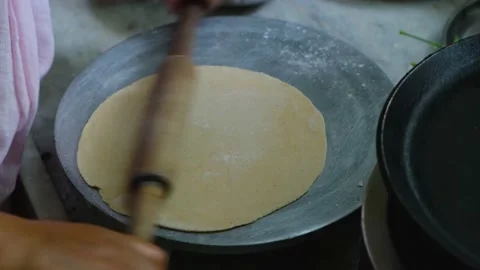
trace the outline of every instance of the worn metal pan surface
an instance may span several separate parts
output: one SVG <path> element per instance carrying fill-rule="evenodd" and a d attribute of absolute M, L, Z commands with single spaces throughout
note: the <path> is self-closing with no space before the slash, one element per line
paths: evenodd
<path fill-rule="evenodd" d="M 324 115 L 327 128 L 328 148 L 325 169 L 306 195 L 297 201 L 251 224 L 226 231 L 211 233 L 192 233 L 159 228 L 155 233 L 162 244 L 175 248 L 204 252 L 227 253 L 250 252 L 283 245 L 309 233 L 320 229 L 344 217 L 359 207 L 364 182 L 375 163 L 375 127 L 383 104 L 392 86 L 390 81 L 375 63 L 349 45 L 324 33 L 286 22 L 252 17 L 224 17 L 205 19 L 199 28 L 193 58 L 197 65 L 221 65 L 237 67 L 262 72 L 278 78 L 300 89 Z M 90 209 L 83 209 L 82 221 L 95 223 L 112 228 L 127 224 L 127 218 L 111 210 L 102 200 L 97 190 L 87 185 L 78 170 L 76 156 L 80 136 L 85 124 L 98 106 L 115 92 L 141 78 L 154 73 L 165 54 L 172 26 L 170 25 L 139 34 L 119 44 L 102 55 L 76 78 L 69 87 L 59 106 L 55 126 L 55 140 L 58 157 L 70 181 L 93 208 L 100 209 L 100 214 L 87 216 Z"/>

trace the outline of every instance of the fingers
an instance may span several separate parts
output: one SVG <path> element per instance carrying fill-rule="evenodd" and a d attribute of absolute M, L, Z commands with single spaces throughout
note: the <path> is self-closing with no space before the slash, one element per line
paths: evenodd
<path fill-rule="evenodd" d="M 102 237 L 116 242 L 120 245 L 125 246 L 130 249 L 136 253 L 139 253 L 146 257 L 151 259 L 158 258 L 165 259 L 167 256 L 166 252 L 165 252 L 155 245 L 151 243 L 147 242 L 136 237 L 131 235 L 128 235 L 117 232 L 106 230 L 102 228 L 96 227 L 96 229 L 102 230 Z"/>
<path fill-rule="evenodd" d="M 76 231 L 88 232 L 89 237 L 85 237 L 72 244 L 85 252 L 79 257 L 92 258 L 92 263 L 96 261 L 97 263 L 104 264 L 109 267 L 105 269 L 126 270 L 132 270 L 136 269 L 149 270 L 163 270 L 167 268 L 168 262 L 168 254 L 155 245 L 140 239 L 136 237 L 109 230 L 96 226 L 88 224 L 75 224 L 68 226 Z M 90 270 L 97 270 L 97 268 L 90 268 Z"/>
<path fill-rule="evenodd" d="M 126 268 L 121 268 L 121 269 L 130 270 L 140 269 L 145 270 L 163 270 L 167 269 L 168 263 L 168 259 L 167 254 L 155 246 L 147 243 L 142 243 L 138 242 L 136 243 L 132 243 L 131 248 L 132 246 L 135 250 L 133 253 L 131 250 L 126 252 L 122 257 L 125 258 L 119 261 L 123 261 L 122 265 Z M 137 256 L 131 256 L 135 254 Z"/>
<path fill-rule="evenodd" d="M 146 267 L 142 268 L 135 266 L 138 268 L 131 268 L 134 269 L 150 270 L 147 266 L 154 267 L 155 270 L 166 269 L 168 262 L 168 254 L 157 246 L 151 243 L 142 240 L 136 237 L 129 235 L 120 234 L 115 232 L 116 235 L 115 240 L 117 240 L 120 245 L 124 246 L 126 253 L 124 258 L 129 258 L 133 254 L 137 255 L 136 258 L 137 263 L 144 263 Z M 138 261 L 140 259 L 143 261 Z"/>
<path fill-rule="evenodd" d="M 141 241 L 134 241 L 130 243 L 130 245 L 135 251 L 141 254 L 147 258 L 150 259 L 158 261 L 167 261 L 168 256 L 166 252 L 162 250 L 153 244 Z"/>
<path fill-rule="evenodd" d="M 34 232 L 37 239 L 28 243 L 27 247 L 30 251 L 21 259 L 22 265 L 27 265 L 29 269 L 47 270 L 68 269 L 75 270 L 79 269 L 98 270 L 133 270 L 137 269 L 148 270 L 166 270 L 168 263 L 168 255 L 158 247 L 135 237 L 108 230 L 97 226 L 86 224 L 71 224 L 47 221 L 29 221 L 27 231 Z M 16 253 L 21 254 L 18 250 Z"/>
<path fill-rule="evenodd" d="M 118 234 L 115 232 L 110 232 L 113 234 L 105 233 L 105 237 L 100 236 L 96 238 L 98 242 L 95 246 L 90 248 L 83 257 L 87 257 L 96 258 L 97 262 L 103 265 L 108 266 L 108 270 L 112 269 L 119 270 L 134 270 L 138 269 L 147 270 L 166 270 L 168 265 L 168 255 L 158 247 L 152 244 L 128 235 Z M 97 270 L 97 268 L 90 268 L 90 270 Z"/>
<path fill-rule="evenodd" d="M 110 262 L 115 261 L 115 266 L 110 269 L 119 270 L 134 270 L 138 269 L 145 270 L 166 270 L 168 263 L 167 257 L 165 255 L 161 256 L 145 253 L 140 253 L 134 252 L 130 249 L 126 249 L 118 252 L 115 256 L 107 259 Z"/>

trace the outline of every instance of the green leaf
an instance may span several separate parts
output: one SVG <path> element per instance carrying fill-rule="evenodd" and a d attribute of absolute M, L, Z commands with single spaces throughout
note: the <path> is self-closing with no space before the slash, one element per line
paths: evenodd
<path fill-rule="evenodd" d="M 414 39 L 425 43 L 431 46 L 436 49 L 440 49 L 444 47 L 443 45 L 437 42 L 431 41 L 406 32 L 402 30 L 400 30 L 399 33 L 401 35 L 409 37 Z"/>

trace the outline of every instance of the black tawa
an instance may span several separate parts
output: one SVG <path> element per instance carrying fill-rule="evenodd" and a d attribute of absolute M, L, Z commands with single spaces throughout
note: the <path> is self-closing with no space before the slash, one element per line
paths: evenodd
<path fill-rule="evenodd" d="M 383 178 L 391 193 L 429 236 L 466 264 L 476 269 L 480 269 L 480 195 L 480 169 L 480 36 L 476 35 L 449 46 L 435 53 L 421 62 L 404 77 L 395 88 L 388 101 L 381 116 L 378 132 L 378 147 L 379 163 Z"/>
<path fill-rule="evenodd" d="M 205 19 L 198 29 L 194 51 L 194 62 L 199 65 L 220 65 L 237 67 L 265 73 L 289 83 L 303 92 L 323 114 L 326 121 L 328 146 L 326 165 L 323 172 L 306 195 L 297 201 L 251 224 L 226 231 L 211 233 L 192 233 L 159 228 L 156 232 L 158 243 L 168 248 L 220 253 L 234 253 L 251 252 L 284 245 L 333 223 L 351 213 L 360 206 L 360 198 L 363 191 L 363 185 L 376 161 L 374 140 L 375 128 L 382 106 L 392 86 L 385 74 L 367 57 L 349 45 L 324 33 L 282 21 L 250 17 L 224 17 Z M 76 78 L 69 87 L 59 106 L 55 126 L 55 138 L 57 154 L 69 180 L 91 206 L 83 210 L 83 219 L 71 217 L 78 221 L 90 222 L 116 229 L 126 227 L 127 218 L 111 210 L 102 200 L 97 190 L 87 185 L 78 171 L 76 156 L 79 138 L 86 122 L 97 107 L 115 92 L 141 78 L 153 74 L 165 56 L 170 35 L 173 27 L 169 25 L 139 34 L 128 39 L 101 55 L 80 74 Z"/>
<path fill-rule="evenodd" d="M 443 37 L 445 45 L 450 45 L 459 40 L 468 37 L 475 35 L 480 33 L 480 1 L 476 0 L 474 1 L 470 1 L 464 5 L 459 8 L 449 20 L 448 20 L 444 29 Z"/>
<path fill-rule="evenodd" d="M 469 270 L 473 270 L 473 268 L 467 266 L 461 262 L 455 257 L 449 253 L 443 248 L 432 238 L 426 233 L 422 229 L 410 216 L 403 206 L 394 198 L 390 198 L 388 205 L 388 223 L 390 231 L 390 235 L 397 254 L 404 270 L 427 269 L 442 269 Z"/>

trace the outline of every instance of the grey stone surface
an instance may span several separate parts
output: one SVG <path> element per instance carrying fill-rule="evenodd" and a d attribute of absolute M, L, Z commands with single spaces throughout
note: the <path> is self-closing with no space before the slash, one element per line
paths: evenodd
<path fill-rule="evenodd" d="M 428 39 L 440 40 L 443 25 L 455 8 L 467 0 L 411 1 L 388 2 L 384 1 L 364 0 L 274 0 L 261 7 L 252 11 L 253 15 L 284 20 L 323 30 L 332 35 L 344 40 L 363 52 L 377 63 L 395 84 L 409 69 L 410 62 L 420 60 L 432 51 L 429 46 L 414 40 L 398 35 L 398 30 L 403 29 Z M 90 62 L 102 52 L 135 33 L 174 21 L 175 17 L 161 5 L 155 4 L 129 5 L 107 8 L 94 7 L 89 0 L 51 0 L 56 46 L 55 60 L 52 68 L 41 84 L 40 109 L 32 130 L 35 141 L 41 152 L 52 151 L 54 147 L 53 136 L 53 126 L 55 114 L 60 98 L 74 77 Z"/>
<path fill-rule="evenodd" d="M 67 218 L 64 207 L 55 189 L 49 174 L 48 174 L 31 136 L 29 136 L 24 149 L 20 171 L 21 179 L 25 192 L 31 204 L 36 217 L 39 219 L 58 220 L 66 220 Z"/>
<path fill-rule="evenodd" d="M 405 1 L 393 2 L 366 0 L 274 0 L 250 12 L 256 16 L 279 19 L 304 25 L 316 29 L 320 29 L 345 41 L 364 53 L 380 66 L 395 84 L 409 68 L 410 62 L 420 60 L 432 51 L 429 46 L 414 40 L 398 35 L 398 31 L 402 29 L 428 39 L 439 40 L 445 22 L 455 8 L 465 2 L 464 0 L 438 1 Z M 46 152 L 54 153 L 53 127 L 55 115 L 60 99 L 73 78 L 90 62 L 102 52 L 135 33 L 174 21 L 175 17 L 162 6 L 157 4 L 128 5 L 103 9 L 93 6 L 89 0 L 51 0 L 56 44 L 56 54 L 54 64 L 51 71 L 42 82 L 39 113 L 33 127 L 32 134 L 41 153 Z M 55 157 L 46 163 L 53 180 L 63 174 Z M 59 185 L 60 194 L 65 201 L 71 197 L 69 188 Z M 73 206 L 69 211 L 76 211 Z M 70 205 L 76 205 L 73 200 Z"/>
<path fill-rule="evenodd" d="M 250 5 L 254 5 L 264 3 L 269 0 L 226 0 L 225 3 L 225 5 L 230 6 L 239 6 Z"/>

